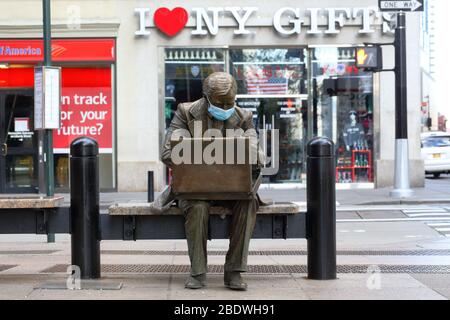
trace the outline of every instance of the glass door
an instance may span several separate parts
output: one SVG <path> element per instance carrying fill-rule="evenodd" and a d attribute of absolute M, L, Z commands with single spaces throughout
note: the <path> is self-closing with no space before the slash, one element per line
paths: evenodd
<path fill-rule="evenodd" d="M 32 90 L 23 90 L 9 91 L 0 91 L 0 142 L 1 146 L 0 161 L 0 193 L 38 193 L 38 175 L 37 152 L 37 136 L 34 131 L 34 116 L 33 112 L 34 98 Z"/>

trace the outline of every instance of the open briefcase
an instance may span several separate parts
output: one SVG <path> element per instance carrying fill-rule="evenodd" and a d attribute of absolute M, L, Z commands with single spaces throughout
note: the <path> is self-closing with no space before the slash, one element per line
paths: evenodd
<path fill-rule="evenodd" d="M 255 197 L 261 183 L 262 177 L 257 165 L 257 149 L 251 153 L 250 138 L 244 137 L 235 137 L 231 138 L 186 138 L 176 141 L 171 141 L 172 153 L 172 160 L 175 164 L 172 168 L 172 190 L 177 200 L 201 200 L 205 201 L 216 200 L 247 200 Z"/>

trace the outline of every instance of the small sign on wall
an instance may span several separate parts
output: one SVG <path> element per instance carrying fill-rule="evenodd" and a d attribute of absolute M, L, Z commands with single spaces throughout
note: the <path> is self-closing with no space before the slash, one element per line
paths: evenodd
<path fill-rule="evenodd" d="M 28 118 L 14 118 L 15 128 L 15 132 L 29 132 L 30 130 L 30 119 Z"/>
<path fill-rule="evenodd" d="M 61 68 L 57 67 L 35 67 L 35 106 L 34 110 L 35 116 L 35 130 L 60 129 L 61 91 Z"/>

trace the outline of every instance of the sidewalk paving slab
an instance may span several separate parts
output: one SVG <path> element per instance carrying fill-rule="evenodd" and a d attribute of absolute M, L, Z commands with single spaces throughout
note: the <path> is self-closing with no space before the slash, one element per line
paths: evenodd
<path fill-rule="evenodd" d="M 19 299 L 42 300 L 52 299 L 61 300 L 106 300 L 127 299 L 138 300 L 263 300 L 296 300 L 319 299 L 358 300 L 372 300 L 376 299 L 391 300 L 422 299 L 442 300 L 446 297 L 409 275 L 381 275 L 380 285 L 379 289 L 370 290 L 367 286 L 368 275 L 339 274 L 337 280 L 323 281 L 314 281 L 306 279 L 306 274 L 276 275 L 244 275 L 250 289 L 246 293 L 231 291 L 223 286 L 223 275 L 208 275 L 208 283 L 206 288 L 199 290 L 188 290 L 183 288 L 186 275 L 177 274 L 171 275 L 122 276 L 105 276 L 103 281 L 121 282 L 124 286 L 119 290 L 46 290 L 33 288 L 48 280 L 38 276 L 32 276 L 14 277 L 14 283 L 19 282 L 19 285 L 7 281 L 8 285 L 3 283 L 9 277 L 0 277 L 0 297 L 6 299 Z M 52 281 L 64 281 L 64 277 L 58 276 L 51 276 Z"/>

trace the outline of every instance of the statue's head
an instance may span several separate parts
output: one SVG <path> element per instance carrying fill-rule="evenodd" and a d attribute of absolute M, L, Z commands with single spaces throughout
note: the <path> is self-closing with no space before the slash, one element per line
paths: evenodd
<path fill-rule="evenodd" d="M 203 93 L 205 97 L 209 100 L 210 104 L 226 110 L 230 109 L 234 107 L 237 93 L 237 85 L 236 81 L 230 74 L 223 72 L 216 72 L 207 77 L 204 81 L 203 86 Z"/>

